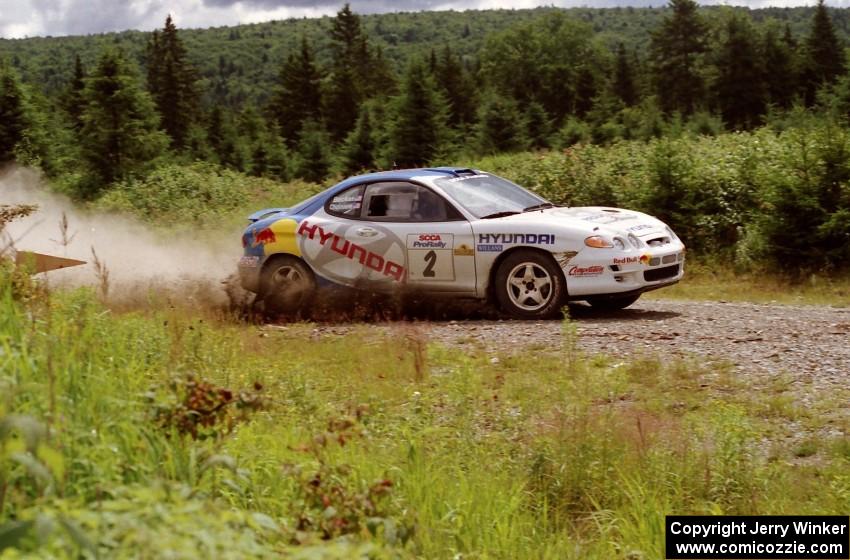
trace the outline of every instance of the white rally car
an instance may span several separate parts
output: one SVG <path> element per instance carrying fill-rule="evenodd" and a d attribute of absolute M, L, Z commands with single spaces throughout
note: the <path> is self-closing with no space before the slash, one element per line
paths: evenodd
<path fill-rule="evenodd" d="M 678 282 L 683 276 L 685 246 L 668 226 L 644 213 L 605 207 L 559 207 L 505 179 L 477 170 L 457 168 L 430 168 L 356 175 L 290 208 L 265 209 L 254 214 L 242 237 L 244 255 L 238 264 L 242 285 L 265 302 L 267 310 L 290 313 L 308 306 L 321 285 L 340 285 L 381 293 L 399 292 L 484 299 L 497 302 L 503 311 L 516 318 L 541 318 L 554 316 L 567 301 L 584 300 L 594 307 L 619 310 L 635 302 L 641 293 Z"/>

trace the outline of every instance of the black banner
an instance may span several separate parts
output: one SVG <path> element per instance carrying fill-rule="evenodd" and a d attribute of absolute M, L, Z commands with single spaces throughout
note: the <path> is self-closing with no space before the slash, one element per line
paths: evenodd
<path fill-rule="evenodd" d="M 666 559 L 789 559 L 812 560 L 850 559 L 850 517 L 846 516 L 666 516 Z"/>

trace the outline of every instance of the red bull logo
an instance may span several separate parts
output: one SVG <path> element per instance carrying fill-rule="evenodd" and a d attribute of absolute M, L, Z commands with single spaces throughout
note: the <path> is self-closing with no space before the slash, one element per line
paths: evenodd
<path fill-rule="evenodd" d="M 640 263 L 646 265 L 648 265 L 650 261 L 650 255 L 648 254 L 644 254 L 640 256 Z"/>
<path fill-rule="evenodd" d="M 268 243 L 272 243 L 276 242 L 276 237 L 273 231 L 269 228 L 265 228 L 258 231 L 254 231 L 253 234 L 252 247 L 256 247 L 260 245 L 264 245 Z"/>

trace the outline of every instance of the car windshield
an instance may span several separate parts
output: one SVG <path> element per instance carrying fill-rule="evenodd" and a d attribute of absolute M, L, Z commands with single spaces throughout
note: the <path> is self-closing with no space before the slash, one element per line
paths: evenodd
<path fill-rule="evenodd" d="M 507 180 L 488 174 L 477 174 L 448 178 L 439 178 L 435 182 L 449 196 L 477 218 L 483 219 L 520 213 L 530 209 L 538 209 L 551 206 L 546 200 Z"/>

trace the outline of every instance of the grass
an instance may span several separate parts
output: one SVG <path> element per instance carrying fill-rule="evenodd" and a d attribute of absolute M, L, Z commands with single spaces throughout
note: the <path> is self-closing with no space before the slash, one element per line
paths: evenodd
<path fill-rule="evenodd" d="M 850 277 L 842 276 L 836 277 L 813 275 L 801 280 L 792 280 L 783 276 L 766 272 L 737 272 L 712 263 L 687 262 L 685 278 L 677 285 L 646 294 L 648 298 L 667 298 L 689 300 L 704 300 L 763 303 L 775 303 L 791 305 L 827 305 L 835 307 L 850 307 Z"/>
<path fill-rule="evenodd" d="M 0 557 L 171 557 L 434 558 L 603 558 L 662 557 L 664 514 L 837 514 L 850 509 L 850 462 L 847 409 L 836 409 L 832 424 L 841 433 L 795 433 L 788 416 L 799 419 L 798 406 L 779 384 L 770 391 L 749 390 L 746 380 L 692 361 L 665 361 L 649 356 L 626 362 L 584 357 L 574 349 L 575 326 L 565 320 L 563 352 L 517 350 L 493 355 L 482 349 L 443 347 L 412 326 L 378 334 L 365 325 L 348 334 L 319 336 L 310 324 L 292 324 L 285 330 L 267 330 L 220 315 L 165 307 L 118 313 L 105 308 L 91 291 L 57 293 L 23 302 L 27 287 L 2 279 L 0 292 Z M 192 398 L 227 404 L 214 413 Z M 847 391 L 829 394 L 830 402 L 846 401 Z M 195 421 L 197 439 L 180 427 Z"/>

